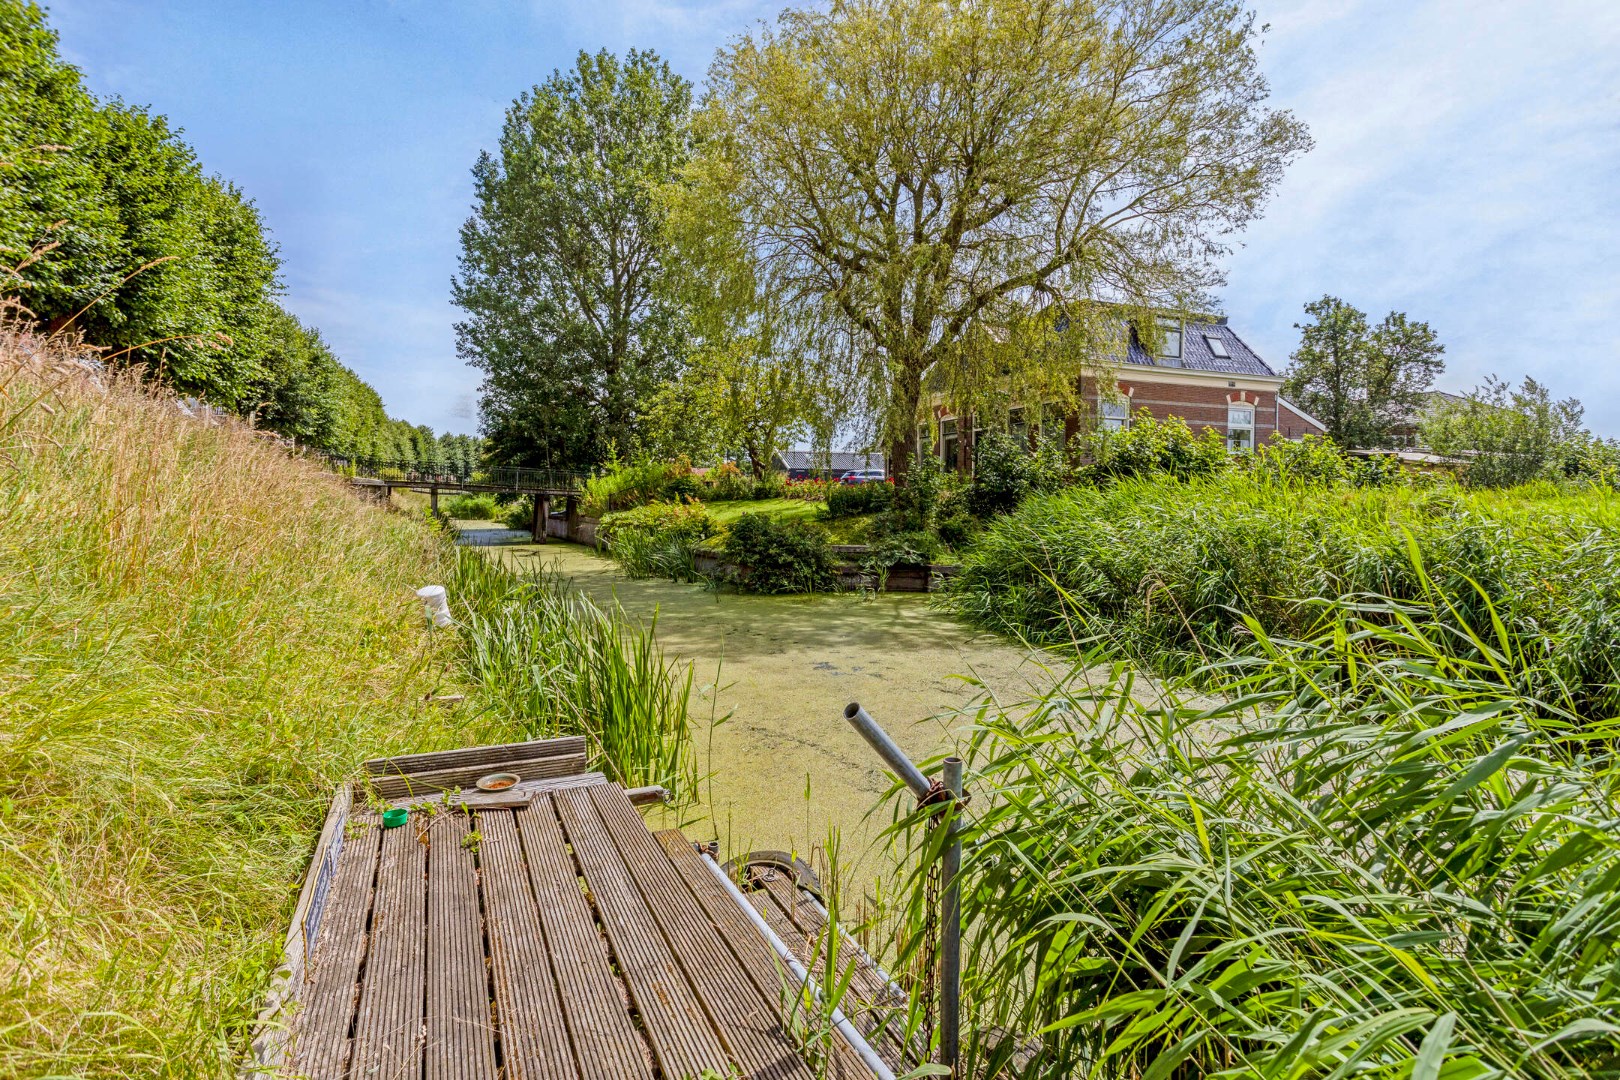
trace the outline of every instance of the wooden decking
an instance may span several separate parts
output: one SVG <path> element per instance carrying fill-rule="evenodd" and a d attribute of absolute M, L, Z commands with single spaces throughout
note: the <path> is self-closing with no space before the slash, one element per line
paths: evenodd
<path fill-rule="evenodd" d="M 676 831 L 652 836 L 622 788 L 591 776 L 528 785 L 522 796 L 469 809 L 439 801 L 418 802 L 405 826 L 384 830 L 375 810 L 349 813 L 323 896 L 319 929 L 308 946 L 284 1051 L 283 1074 L 325 1079 L 644 1078 L 648 1080 L 690 1080 L 705 1075 L 812 1080 L 818 1072 L 783 1018 L 793 997 L 792 981 L 764 939 L 692 846 Z M 823 1038 L 826 1076 L 872 1077 L 847 1043 Z"/>

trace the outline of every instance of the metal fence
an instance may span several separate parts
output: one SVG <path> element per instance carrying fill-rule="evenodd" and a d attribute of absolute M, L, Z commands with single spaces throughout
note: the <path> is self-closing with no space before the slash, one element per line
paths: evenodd
<path fill-rule="evenodd" d="M 380 459 L 361 459 L 322 455 L 329 467 L 344 475 L 393 483 L 483 489 L 520 493 L 533 491 L 567 493 L 580 492 L 592 473 L 578 470 L 467 466 L 451 463 L 425 463 Z"/>

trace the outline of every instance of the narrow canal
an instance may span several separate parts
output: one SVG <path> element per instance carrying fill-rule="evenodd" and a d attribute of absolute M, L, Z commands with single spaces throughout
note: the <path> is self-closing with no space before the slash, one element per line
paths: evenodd
<path fill-rule="evenodd" d="M 771 597 L 742 595 L 664 581 L 627 579 L 609 559 L 575 544 L 491 547 L 490 552 L 522 571 L 541 563 L 555 568 L 601 605 L 617 604 L 632 618 L 652 621 L 667 658 L 694 666 L 694 716 L 701 783 L 695 814 L 709 821 L 728 854 L 762 848 L 805 850 L 826 840 L 830 826 L 839 829 L 846 861 L 853 865 L 889 818 L 866 818 L 886 787 L 886 777 L 874 756 L 842 719 L 844 706 L 859 700 L 915 758 L 926 757 L 949 745 L 966 709 L 987 690 L 1008 702 L 1021 701 L 1050 681 L 1038 657 L 959 623 L 914 594 Z M 689 835 L 707 835 L 694 822 Z"/>

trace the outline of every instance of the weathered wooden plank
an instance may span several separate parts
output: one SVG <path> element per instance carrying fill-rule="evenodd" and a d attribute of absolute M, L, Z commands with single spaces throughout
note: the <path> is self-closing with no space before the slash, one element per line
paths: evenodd
<path fill-rule="evenodd" d="M 756 987 L 687 888 L 626 797 L 617 785 L 601 785 L 563 794 L 560 799 L 589 799 L 594 803 L 633 880 L 726 1047 L 747 1076 L 813 1080 L 813 1074 L 780 1021 L 780 998 L 766 996 Z"/>
<path fill-rule="evenodd" d="M 688 984 L 606 828 L 589 794 L 612 785 L 602 785 L 554 793 L 546 797 L 554 806 L 600 917 L 600 921 L 659 1065 L 666 1077 L 694 1077 L 708 1068 L 726 1076 L 731 1065 L 692 987 Z M 538 799 L 534 814 L 545 802 Z"/>
<path fill-rule="evenodd" d="M 313 953 L 305 957 L 303 1007 L 292 1023 L 290 1051 L 291 1072 L 315 1080 L 341 1080 L 346 1074 L 350 1050 L 349 1030 L 355 1007 L 357 983 L 366 954 L 367 939 L 366 926 L 380 844 L 380 822 L 376 814 L 352 814 L 327 900 L 327 907 Z"/>
<path fill-rule="evenodd" d="M 586 752 L 586 741 L 583 736 L 564 736 L 555 738 L 518 743 L 502 744 L 373 759 L 363 762 L 366 773 L 377 775 L 425 772 L 467 766 L 494 766 L 507 762 L 546 757 L 582 754 Z"/>
<path fill-rule="evenodd" d="M 758 990 L 767 1001 L 777 1001 L 778 1015 L 785 1017 L 800 1006 L 801 985 L 718 880 L 680 830 L 664 830 L 654 836 L 677 872 L 714 924 Z M 830 1030 L 824 1033 L 824 1045 L 830 1049 L 828 1074 L 834 1078 L 872 1077 L 871 1071 L 842 1037 Z M 780 938 L 783 931 L 773 925 Z"/>
<path fill-rule="evenodd" d="M 371 939 L 357 1013 L 351 1072 L 354 1077 L 378 1080 L 419 1076 L 421 1066 L 426 918 L 426 867 L 429 849 L 418 836 L 422 817 L 413 814 L 407 825 L 384 831 L 372 909 Z"/>
<path fill-rule="evenodd" d="M 331 872 L 342 849 L 351 800 L 348 785 L 340 785 L 335 791 L 314 850 L 294 911 L 284 946 L 282 961 L 273 975 L 265 1006 L 258 1017 L 252 1046 L 253 1064 L 274 1075 L 286 1061 L 291 1019 L 306 989 L 305 967 L 319 928 L 319 916 L 336 877 Z M 256 1068 L 248 1068 L 247 1075 L 251 1078 L 258 1075 Z"/>
<path fill-rule="evenodd" d="M 557 984 L 559 998 L 582 1076 L 593 1078 L 650 1078 L 653 1072 L 645 1045 L 630 1017 L 624 989 L 613 973 L 609 953 L 581 885 L 576 867 L 566 847 L 553 807 L 543 800 L 531 810 L 513 815 L 521 834 L 531 880 Z"/>
<path fill-rule="evenodd" d="M 427 887 L 427 952 L 424 1054 L 427 1080 L 494 1080 L 496 1073 L 494 1030 L 486 971 L 479 894 L 479 876 L 467 814 L 453 809 L 436 817 L 429 832 Z"/>
<path fill-rule="evenodd" d="M 427 792 L 457 790 L 471 786 L 480 778 L 493 771 L 512 772 L 523 780 L 535 780 L 559 777 L 583 772 L 586 764 L 585 754 L 579 753 L 503 762 L 497 766 L 471 765 L 418 773 L 372 776 L 371 786 L 380 797 L 390 799 Z"/>
<path fill-rule="evenodd" d="M 556 984 L 515 818 L 532 812 L 490 811 L 478 816 L 482 837 L 479 850 L 496 1006 L 504 1066 L 509 1080 L 571 1080 L 580 1074 L 571 1051 Z"/>
<path fill-rule="evenodd" d="M 416 808 L 448 803 L 476 810 L 487 809 L 520 809 L 512 803 L 520 801 L 525 805 L 538 793 L 607 782 L 604 774 L 597 772 L 586 772 L 559 777 L 535 780 L 524 780 L 503 792 L 486 793 L 475 790 L 465 791 L 443 791 L 391 800 L 388 805 Z"/>

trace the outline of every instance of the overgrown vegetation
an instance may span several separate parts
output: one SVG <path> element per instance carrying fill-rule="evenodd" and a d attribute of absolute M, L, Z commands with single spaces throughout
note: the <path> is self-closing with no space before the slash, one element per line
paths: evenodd
<path fill-rule="evenodd" d="M 1438 570 L 1412 559 L 1403 576 L 1421 584 L 1405 600 L 1371 597 L 1336 606 L 1305 640 L 1271 639 L 1259 620 L 1246 621 L 1254 655 L 1202 668 L 1194 694 L 1172 685 L 1153 695 L 1120 666 L 1099 677 L 1093 652 L 1045 699 L 1007 709 L 988 703 L 970 718 L 965 880 L 967 1075 L 1118 1078 L 1309 1077 L 1587 1078 L 1620 1072 L 1615 923 L 1620 907 L 1613 709 L 1541 679 L 1547 659 L 1542 629 L 1478 598 L 1466 612 Z M 901 827 L 919 867 L 927 852 L 920 813 Z M 1035 1035 L 1042 1050 L 1026 1069 L 1009 1059 Z M 910 880 L 910 912 L 921 914 L 922 876 Z"/>
<path fill-rule="evenodd" d="M 630 578 L 667 577 L 676 581 L 696 581 L 699 576 L 695 563 L 697 551 L 702 542 L 718 532 L 721 526 L 698 503 L 654 503 L 609 515 L 602 519 L 596 534 L 598 540 Z"/>
<path fill-rule="evenodd" d="M 688 718 L 691 671 L 665 662 L 650 629 L 631 624 L 615 611 L 605 611 L 554 575 L 543 572 L 521 579 L 481 552 L 459 548 L 449 587 L 462 641 L 464 662 L 493 714 L 527 738 L 585 735 L 591 765 L 626 786 L 660 784 L 686 798 L 696 787 Z"/>
<path fill-rule="evenodd" d="M 750 513 L 741 516 L 732 523 L 722 539 L 721 552 L 733 567 L 733 582 L 748 591 L 772 594 L 828 591 L 838 587 L 833 560 L 824 529 L 817 525 L 782 521 L 762 514 Z"/>
<path fill-rule="evenodd" d="M 500 516 L 501 510 L 494 494 L 461 494 L 445 500 L 440 508 L 449 518 L 465 520 L 494 520 Z"/>
<path fill-rule="evenodd" d="M 1253 652 L 1259 645 L 1241 611 L 1274 637 L 1305 638 L 1344 615 L 1364 594 L 1415 600 L 1436 589 L 1475 635 L 1494 638 L 1493 619 L 1522 640 L 1521 692 L 1548 698 L 1581 715 L 1607 716 L 1620 708 L 1620 494 L 1601 489 L 1575 493 L 1551 485 L 1493 493 L 1406 487 L 1357 488 L 1269 481 L 1255 474 L 1231 474 L 1184 483 L 1162 477 L 1121 481 L 1101 490 L 1080 488 L 1028 500 L 1014 513 L 994 522 L 966 557 L 948 595 L 954 609 L 981 625 L 1043 643 L 1106 640 L 1160 671 L 1186 670 L 1232 651 Z"/>
<path fill-rule="evenodd" d="M 231 419 L 193 418 L 122 376 L 105 376 L 66 347 L 0 327 L 0 737 L 0 1074 L 11 1076 L 234 1076 L 332 792 L 365 758 L 578 730 L 590 736 L 594 758 L 616 775 L 665 781 L 683 773 L 684 683 L 660 665 L 647 635 L 627 629 L 545 582 L 519 586 L 462 561 L 422 519 L 371 508 L 326 471 L 292 459 Z M 469 636 L 428 630 L 413 589 L 447 578 Z M 451 691 L 467 696 L 461 705 L 428 702 Z M 484 684 L 463 674 L 474 663 Z"/>
<path fill-rule="evenodd" d="M 115 378 L 110 383 L 61 349 L 8 328 L 0 344 L 0 600 L 0 1074 L 230 1076 L 280 948 L 297 887 L 334 788 L 365 757 L 513 738 L 523 730 L 509 714 L 425 703 L 436 691 L 466 691 L 450 634 L 429 634 L 411 590 L 448 574 L 447 547 L 420 521 L 368 508 L 329 473 L 294 461 L 233 422 L 201 422 Z"/>

